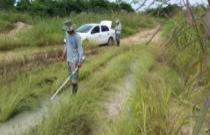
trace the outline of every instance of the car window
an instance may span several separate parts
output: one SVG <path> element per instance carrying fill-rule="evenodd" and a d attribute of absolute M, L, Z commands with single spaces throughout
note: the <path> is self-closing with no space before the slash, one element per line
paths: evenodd
<path fill-rule="evenodd" d="M 101 28 L 102 32 L 106 32 L 110 30 L 109 29 L 107 26 L 101 26 Z"/>
<path fill-rule="evenodd" d="M 100 32 L 100 28 L 101 27 L 97 26 L 96 27 L 95 26 L 91 32 L 91 34 L 95 34 Z"/>
<path fill-rule="evenodd" d="M 78 32 L 82 33 L 86 33 L 90 31 L 90 29 L 94 26 L 90 25 L 86 25 L 88 24 L 84 25 L 83 25 L 76 30 Z"/>

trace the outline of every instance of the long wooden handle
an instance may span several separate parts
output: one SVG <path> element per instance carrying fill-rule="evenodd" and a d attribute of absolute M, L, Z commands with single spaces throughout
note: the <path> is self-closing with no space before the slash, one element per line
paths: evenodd
<path fill-rule="evenodd" d="M 68 77 L 67 78 L 64 82 L 56 91 L 50 99 L 53 100 L 63 88 L 68 82 L 72 77 L 78 70 L 78 66 L 73 73 Z"/>

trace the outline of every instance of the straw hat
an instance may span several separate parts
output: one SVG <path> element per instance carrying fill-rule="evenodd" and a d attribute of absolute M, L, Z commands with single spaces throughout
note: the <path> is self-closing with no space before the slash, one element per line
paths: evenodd
<path fill-rule="evenodd" d="M 64 22 L 63 30 L 68 31 L 73 31 L 74 29 L 73 25 L 71 20 L 68 20 Z"/>
<path fill-rule="evenodd" d="M 119 23 L 121 21 L 118 19 L 117 18 L 116 23 Z"/>

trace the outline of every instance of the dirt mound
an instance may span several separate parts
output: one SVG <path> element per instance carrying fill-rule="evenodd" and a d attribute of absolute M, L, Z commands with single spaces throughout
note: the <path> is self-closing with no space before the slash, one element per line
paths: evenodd
<path fill-rule="evenodd" d="M 9 36 L 15 36 L 17 33 L 26 31 L 32 28 L 32 26 L 28 24 L 22 22 L 18 22 L 13 25 L 15 26 L 14 29 L 13 29 L 6 35 Z"/>
<path fill-rule="evenodd" d="M 27 31 L 31 29 L 32 27 L 32 25 L 27 24 L 23 22 L 17 22 L 13 24 L 14 26 L 14 28 L 9 31 L 4 33 L 0 33 L 0 36 L 5 37 L 14 37 L 15 39 L 15 37 L 18 33 Z"/>

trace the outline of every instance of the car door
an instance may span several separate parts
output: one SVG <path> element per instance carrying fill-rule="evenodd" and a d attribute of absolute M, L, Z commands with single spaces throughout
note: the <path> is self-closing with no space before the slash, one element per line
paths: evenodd
<path fill-rule="evenodd" d="M 108 27 L 104 25 L 101 26 L 101 31 L 102 39 L 101 37 L 102 43 L 102 44 L 106 44 L 108 41 L 110 37 L 110 32 Z"/>
<path fill-rule="evenodd" d="M 91 33 L 90 37 L 90 41 L 94 44 L 98 45 L 101 44 L 101 38 L 100 40 L 101 36 L 100 29 L 99 25 L 96 26 L 92 29 L 90 35 Z"/>

